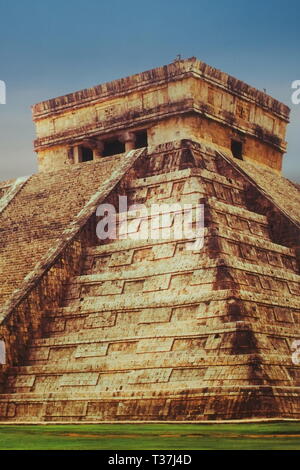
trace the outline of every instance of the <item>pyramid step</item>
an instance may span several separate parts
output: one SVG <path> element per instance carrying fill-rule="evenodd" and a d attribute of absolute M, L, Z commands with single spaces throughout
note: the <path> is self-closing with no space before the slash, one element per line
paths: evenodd
<path fill-rule="evenodd" d="M 173 341 L 172 350 L 162 350 L 167 347 L 167 341 L 162 342 L 161 350 L 150 352 L 150 345 L 147 352 L 142 352 L 142 347 L 146 342 L 142 341 L 130 352 L 128 346 L 129 342 L 109 343 L 109 347 L 100 343 L 94 343 L 71 347 L 43 347 L 32 348 L 30 357 L 26 365 L 15 367 L 10 370 L 9 376 L 55 374 L 93 372 L 107 372 L 144 369 L 148 367 L 152 368 L 169 367 L 185 367 L 211 366 L 215 364 L 224 365 L 235 365 L 253 363 L 257 358 L 258 350 L 263 364 L 275 365 L 280 363 L 284 367 L 293 367 L 290 345 L 284 343 L 283 337 L 276 336 L 281 332 L 273 331 L 267 339 L 260 334 L 254 334 L 258 344 L 255 348 L 248 348 L 236 358 L 234 347 L 234 342 L 238 336 L 234 332 L 226 333 L 226 337 L 222 338 L 224 345 L 211 336 L 183 338 L 177 338 Z M 152 347 L 159 349 L 157 342 Z M 290 330 L 288 334 L 294 333 Z"/>
<path fill-rule="evenodd" d="M 149 241 L 145 240 L 140 241 L 128 240 L 123 241 L 128 243 L 117 242 L 110 244 L 88 249 L 85 254 L 84 261 L 83 274 L 89 274 L 98 273 L 109 270 L 112 272 L 122 269 L 135 269 L 146 263 L 157 264 L 161 261 L 165 262 L 171 259 L 175 262 L 175 257 L 178 263 L 182 259 L 186 264 L 194 251 L 189 249 L 196 240 L 160 240 L 159 243 L 154 240 Z M 207 251 L 207 246 L 200 251 Z"/>
<path fill-rule="evenodd" d="M 19 404 L 40 403 L 40 405 L 55 403 L 61 400 L 69 402 L 70 408 L 72 403 L 73 405 L 72 416 L 76 415 L 76 407 L 74 407 L 74 402 L 82 402 L 97 401 L 101 403 L 101 401 L 109 399 L 114 401 L 117 403 L 124 398 L 130 399 L 147 397 L 148 398 L 156 398 L 160 396 L 160 388 L 162 384 L 156 383 L 156 389 L 132 390 L 128 390 L 124 386 L 122 390 L 113 390 L 113 394 L 111 390 L 96 391 L 98 392 L 96 393 L 91 390 L 89 391 L 78 390 L 72 396 L 69 391 L 62 390 L 48 393 L 49 394 L 41 393 L 26 392 L 10 393 L 0 394 L 0 408 L 4 408 L 5 405 L 12 404 L 12 408 L 14 408 L 13 404 Z M 199 393 L 199 394 L 203 394 L 205 388 L 199 384 L 189 391 L 189 396 Z M 168 398 L 173 397 L 178 395 L 178 391 L 168 388 L 170 389 L 164 390 L 164 397 Z M 254 389 L 258 386 L 252 385 L 247 387 L 247 389 Z M 20 415 L 25 415 L 25 410 L 23 409 Z M 31 420 L 34 416 L 38 415 L 31 413 Z M 2 418 L 6 413 L 4 409 L 4 413 L 1 413 Z M 14 416 L 11 409 L 11 416 Z M 214 393 L 213 388 L 210 393 Z"/>
<path fill-rule="evenodd" d="M 201 180 L 205 178 L 208 180 L 217 181 L 218 183 L 227 185 L 230 187 L 235 188 L 240 190 L 244 190 L 245 183 L 237 179 L 232 179 L 225 176 L 209 170 L 202 168 L 186 168 L 188 169 L 179 170 L 172 172 L 160 174 L 152 176 L 148 176 L 145 178 L 139 178 L 130 180 L 127 184 L 128 190 L 134 189 L 138 189 L 151 186 L 155 186 L 156 184 L 167 183 L 179 180 L 184 180 L 191 177 L 195 177 Z"/>
<path fill-rule="evenodd" d="M 112 296 L 92 297 L 83 299 L 79 304 L 70 304 L 65 311 L 76 312 L 76 311 L 85 312 L 122 311 L 140 309 L 145 307 L 150 308 L 154 308 L 164 306 L 169 306 L 173 300 L 175 306 L 194 303 L 204 301 L 217 300 L 223 298 L 231 293 L 232 297 L 235 297 L 237 291 L 231 287 L 218 290 L 218 291 L 202 291 L 191 292 L 187 294 L 174 291 L 157 291 L 154 297 L 153 293 L 144 293 L 143 295 L 129 294 L 125 296 Z M 290 293 L 281 292 L 280 297 L 277 291 L 273 291 L 267 290 L 255 292 L 244 285 L 240 287 L 239 294 L 240 296 L 244 294 L 247 299 L 254 300 L 258 299 L 272 304 L 273 298 L 277 305 L 293 306 L 295 308 L 299 308 L 300 303 L 300 299 L 290 297 Z"/>
<path fill-rule="evenodd" d="M 146 367 L 154 368 L 165 367 L 187 367 L 208 366 L 215 364 L 223 365 L 252 362 L 257 359 L 258 352 L 263 363 L 275 365 L 279 362 L 283 366 L 294 367 L 292 360 L 293 343 L 295 339 L 295 332 L 290 328 L 284 328 L 278 326 L 261 332 L 256 327 L 251 335 L 247 330 L 214 331 L 210 333 L 180 337 L 163 337 L 161 341 L 148 338 L 126 340 L 72 344 L 32 347 L 26 364 L 10 370 L 10 375 L 54 374 L 66 372 L 86 372 L 100 371 L 100 372 L 142 369 Z M 239 355 L 236 359 L 236 341 L 240 341 Z M 251 338 L 255 338 L 255 345 L 251 342 Z M 286 342 L 285 334 L 290 339 Z M 248 337 L 248 344 L 245 343 Z"/>
<path fill-rule="evenodd" d="M 103 355 L 101 356 L 100 345 L 97 349 L 97 343 L 91 344 L 79 350 L 75 351 L 70 347 L 65 355 L 59 353 L 59 348 L 56 348 L 56 361 L 53 353 L 55 350 L 51 348 L 52 357 L 51 361 L 45 358 L 46 353 L 39 348 L 34 352 L 36 357 L 42 357 L 42 353 L 45 360 L 28 361 L 28 365 L 18 367 L 11 370 L 11 375 L 19 374 L 23 375 L 51 373 L 77 372 L 92 371 L 99 371 L 103 373 L 105 371 L 142 369 L 146 367 L 154 367 L 156 368 L 164 366 L 181 367 L 191 367 L 198 366 L 202 364 L 211 364 L 214 358 L 217 354 L 216 351 L 210 350 L 204 353 L 203 348 L 201 350 L 197 349 L 196 344 L 200 345 L 205 343 L 198 338 L 191 338 L 178 340 L 174 346 L 179 350 L 165 351 L 154 351 L 150 354 L 141 352 L 137 353 L 129 352 L 121 348 L 125 343 L 110 343 L 115 352 L 106 353 L 102 350 Z M 228 364 L 228 358 L 231 357 L 229 349 L 220 361 L 224 364 Z M 185 343 L 186 347 L 189 344 L 195 346 L 189 351 L 180 348 Z M 117 350 L 118 344 L 121 346 L 118 352 Z"/>
<path fill-rule="evenodd" d="M 146 347 L 146 343 L 150 341 L 159 348 L 161 341 L 163 350 L 168 350 L 172 346 L 174 338 L 181 337 L 186 337 L 188 338 L 201 335 L 217 334 L 223 331 L 235 331 L 236 327 L 235 323 L 228 323 L 216 325 L 210 325 L 202 324 L 201 318 L 193 318 L 189 320 L 176 322 L 174 318 L 171 322 L 155 324 L 138 323 L 139 313 L 137 312 L 131 315 L 131 317 L 136 317 L 136 322 L 128 323 L 128 315 L 124 315 L 125 319 L 121 316 L 117 324 L 111 327 L 101 329 L 87 329 L 68 333 L 61 335 L 34 339 L 31 347 L 43 346 L 77 345 L 95 343 L 99 344 L 110 341 L 118 341 L 125 344 L 145 340 L 141 344 L 141 348 Z M 103 346 L 106 355 L 108 343 Z M 126 331 L 123 330 L 125 325 L 127 325 Z M 181 333 L 184 327 L 184 335 Z M 138 345 L 134 343 L 134 349 Z"/>
<path fill-rule="evenodd" d="M 248 318 L 252 323 L 262 321 L 266 326 L 270 323 L 295 329 L 295 324 L 300 323 L 300 317 L 299 300 L 298 306 L 287 304 L 281 299 L 272 296 L 267 300 L 260 295 L 256 294 L 254 300 L 252 292 L 247 294 L 252 299 L 239 302 L 233 299 L 229 300 L 212 300 L 199 302 L 191 305 L 185 304 L 176 306 L 152 307 L 143 306 L 138 309 L 131 310 L 85 311 L 75 311 L 67 307 L 52 313 L 45 327 L 45 337 L 59 336 L 81 331 L 94 330 L 101 330 L 102 339 L 106 330 L 112 331 L 120 327 L 128 331 L 134 328 L 141 328 L 150 335 L 156 336 L 158 325 L 163 332 L 163 325 L 167 328 L 171 322 L 179 323 L 184 326 L 184 322 L 192 322 L 196 320 L 199 325 L 209 325 L 217 328 L 231 321 L 244 321 Z"/>
<path fill-rule="evenodd" d="M 268 265 L 291 271 L 295 273 L 299 273 L 299 265 L 297 258 L 296 249 L 290 248 L 256 236 L 252 234 L 250 235 L 243 234 L 242 236 L 237 232 L 222 225 L 217 228 L 217 235 L 220 239 L 221 248 L 221 252 L 227 255 L 232 255 L 244 259 L 247 263 Z"/>
<path fill-rule="evenodd" d="M 118 241 L 126 239 L 150 240 L 161 239 L 182 239 L 186 233 L 189 225 L 189 233 L 188 237 L 195 236 L 196 216 L 201 216 L 201 212 L 197 208 L 200 201 L 198 194 L 194 193 L 192 198 L 190 194 L 186 200 L 177 201 L 175 206 L 168 203 L 163 205 L 148 206 L 142 211 L 131 210 L 117 214 L 116 227 L 116 233 L 113 238 L 105 239 L 105 245 L 114 244 Z M 214 197 L 210 197 L 203 206 L 204 214 L 208 210 L 214 215 L 211 220 L 216 220 L 218 224 L 222 224 L 240 230 L 240 231 L 270 239 L 268 227 L 268 222 L 266 216 L 250 211 L 245 208 L 236 206 L 230 203 L 220 202 Z M 186 202 L 189 202 L 191 222 L 188 222 L 186 214 L 182 212 L 187 210 Z M 185 223 L 183 223 L 183 215 L 185 218 Z"/>
<path fill-rule="evenodd" d="M 226 255 L 230 255 L 239 258 L 248 263 L 289 270 L 297 274 L 299 270 L 295 250 L 258 239 L 254 237 L 241 237 L 233 231 L 229 231 L 221 227 L 214 234 L 211 229 L 209 235 L 205 232 L 204 248 L 198 251 L 189 251 L 187 243 L 173 242 L 157 245 L 149 245 L 136 249 L 108 252 L 104 255 L 100 254 L 86 255 L 86 261 L 84 274 L 73 279 L 71 284 L 93 280 L 105 278 L 115 279 L 137 277 L 143 277 L 146 271 L 149 275 L 176 272 L 199 267 L 208 263 L 209 257 Z"/>
<path fill-rule="evenodd" d="M 157 312 L 157 307 L 161 307 L 161 302 L 168 303 L 169 297 L 177 294 L 166 290 L 166 294 L 162 292 L 155 293 L 155 304 L 153 296 L 144 294 L 139 296 L 128 294 L 125 299 L 121 296 L 114 295 L 112 299 L 108 296 L 88 297 L 81 302 L 81 311 L 77 305 L 71 305 L 63 311 L 63 315 L 53 313 L 53 326 L 48 329 L 50 335 L 60 336 L 68 332 L 83 330 L 83 334 L 89 330 L 96 330 L 99 326 L 102 330 L 101 334 L 106 335 L 108 330 L 115 326 L 122 331 L 130 329 L 139 324 L 139 318 L 142 313 L 141 322 L 153 324 L 164 324 L 169 322 L 168 317 L 172 318 L 193 318 L 191 309 L 186 307 L 186 304 L 176 305 L 170 310 L 163 312 L 164 308 Z M 277 321 L 285 323 L 299 323 L 299 290 L 292 303 L 288 301 L 291 294 L 291 283 L 286 281 L 284 283 L 285 290 L 277 288 L 283 281 L 251 273 L 230 270 L 226 271 L 239 282 L 239 295 L 245 294 L 251 302 L 259 303 L 258 309 L 254 304 L 252 310 L 246 311 L 246 316 L 256 317 L 261 309 L 266 322 Z M 200 313 L 197 320 L 199 324 L 211 318 L 215 318 L 217 323 L 220 316 L 227 322 L 235 310 L 230 310 L 225 304 L 221 313 L 212 311 L 204 314 Z M 186 296 L 186 301 L 195 302 L 196 300 L 205 302 L 201 294 L 201 290 L 193 286 L 190 296 Z M 215 292 L 208 296 L 206 289 L 202 289 L 206 297 L 212 299 L 215 306 L 218 298 Z M 244 317 L 243 310 L 238 308 L 236 316 L 240 319 Z M 228 285 L 229 281 L 224 280 L 222 287 Z M 270 308 L 265 308 L 261 303 L 270 305 Z M 220 295 L 229 291 L 219 290 Z M 280 291 L 281 297 L 276 297 Z M 274 305 L 276 313 L 272 310 Z M 117 297 L 121 297 L 119 303 Z M 50 326 L 52 320 L 48 320 Z M 293 314 L 289 311 L 294 309 Z M 62 316 L 66 314 L 69 318 Z M 296 287 L 299 289 L 299 282 Z M 237 291 L 233 291 L 235 296 Z M 229 283 L 232 284 L 232 278 Z M 194 298 L 190 297 L 194 294 Z"/>
<path fill-rule="evenodd" d="M 103 400 L 111 400 L 117 403 L 124 398 L 133 400 L 136 398 L 156 398 L 160 397 L 160 388 L 162 384 L 156 383 L 156 390 L 132 390 L 128 391 L 125 387 L 121 390 L 109 391 L 105 390 L 94 393 L 91 391 L 77 391 L 72 395 L 67 391 L 58 391 L 47 393 L 22 392 L 14 393 L 4 393 L 0 395 L 0 409 L 7 405 L 21 403 L 33 403 L 38 402 L 42 405 L 47 404 L 54 403 L 60 400 L 66 401 L 70 404 L 76 401 L 81 402 L 85 402 L 89 401 L 98 402 L 103 405 Z M 203 395 L 203 393 L 208 391 L 198 381 L 198 385 L 191 388 L 188 393 L 185 392 L 184 396 L 194 397 L 192 396 Z M 281 386 L 278 390 L 279 393 L 283 391 L 294 393 L 298 391 L 296 386 L 287 385 L 289 386 Z M 169 398 L 178 396 L 178 390 L 175 391 L 170 388 L 164 391 L 164 397 Z M 245 387 L 247 391 L 254 391 L 260 388 L 260 385 L 251 384 Z M 212 395 L 220 391 L 223 387 L 219 385 L 218 389 L 213 387 L 210 391 Z M 224 385 L 224 392 L 228 394 L 228 386 Z M 239 392 L 239 385 L 233 388 L 235 392 Z M 33 413 L 30 417 L 34 419 L 35 415 Z M 75 414 L 74 409 L 73 410 L 73 417 Z M 274 390 L 276 394 L 276 386 Z M 0 416 L 3 418 L 3 414 Z"/>
<path fill-rule="evenodd" d="M 160 295 L 157 303 L 153 297 L 148 299 L 149 303 L 136 305 L 132 309 L 127 306 L 121 309 L 115 308 L 100 308 L 75 309 L 71 307 L 63 307 L 48 313 L 49 320 L 58 321 L 57 329 L 53 329 L 53 333 L 61 331 L 59 323 L 67 321 L 70 318 L 74 319 L 79 318 L 85 321 L 81 328 L 102 328 L 114 326 L 116 322 L 116 316 L 128 323 L 135 321 L 134 315 L 136 311 L 139 315 L 138 323 L 148 324 L 155 323 L 162 323 L 171 321 L 182 321 L 191 319 L 196 316 L 198 319 L 221 318 L 223 323 L 227 317 L 232 305 L 240 304 L 246 306 L 238 317 L 250 316 L 252 319 L 257 318 L 257 313 L 258 306 L 261 310 L 261 316 L 263 316 L 264 309 L 268 307 L 285 311 L 294 310 L 297 319 L 297 314 L 300 307 L 300 300 L 296 298 L 291 299 L 267 292 L 260 294 L 245 290 L 238 291 L 239 299 L 239 303 L 236 299 L 237 294 L 236 290 L 219 290 L 207 292 L 197 298 L 192 299 L 186 295 L 177 295 L 173 293 L 169 298 L 163 298 L 163 303 Z M 283 319 L 278 321 L 284 322 L 283 315 L 278 315 Z M 267 317 L 264 317 L 264 321 L 267 322 Z"/>
<path fill-rule="evenodd" d="M 259 292 L 267 290 L 300 296 L 300 275 L 282 269 L 269 266 L 247 263 L 236 257 L 223 257 L 212 259 L 199 259 L 197 268 L 183 265 L 180 271 L 174 273 L 173 260 L 161 265 L 161 272 L 154 266 L 143 266 L 135 271 L 111 272 L 106 272 L 98 274 L 81 276 L 74 279 L 74 285 L 70 288 L 69 298 L 66 302 L 75 309 L 88 302 L 102 300 L 104 304 L 111 296 L 129 299 L 130 294 L 136 292 L 141 298 L 149 292 L 171 291 L 175 290 L 182 295 L 189 290 L 190 294 L 209 290 L 230 288 L 234 285 L 239 288 Z"/>
<path fill-rule="evenodd" d="M 207 203 L 209 207 L 217 211 L 224 212 L 227 214 L 234 215 L 255 223 L 255 222 L 264 225 L 268 226 L 268 221 L 266 216 L 241 207 L 236 206 L 232 204 L 223 202 L 214 197 L 207 198 Z"/>
<path fill-rule="evenodd" d="M 194 193 L 216 197 L 222 201 L 237 205 L 246 206 L 245 184 L 239 181 L 234 180 L 205 169 L 198 169 L 194 168 L 155 176 L 133 180 L 129 183 L 127 192 L 130 203 L 137 203 L 150 204 L 153 200 L 163 202 L 169 202 L 184 199 L 186 195 L 190 195 Z"/>
<path fill-rule="evenodd" d="M 211 404 L 218 403 L 228 396 L 228 384 L 216 386 L 211 386 L 208 393 L 207 387 L 200 386 L 198 380 L 198 386 L 193 386 L 187 393 L 184 382 L 182 389 L 178 388 L 172 391 L 171 387 L 161 390 L 156 383 L 156 390 L 145 389 L 136 391 L 130 390 L 107 391 L 94 393 L 77 393 L 72 396 L 68 393 L 54 392 L 47 394 L 32 394 L 24 393 L 4 395 L 0 402 L 2 423 L 11 422 L 20 423 L 41 422 L 58 423 L 79 422 L 94 423 L 112 421 L 137 421 L 142 419 L 146 421 L 185 420 L 193 421 L 210 420 L 215 419 L 214 409 Z M 273 410 L 284 397 L 286 416 L 299 418 L 299 405 L 295 404 L 295 398 L 298 392 L 297 386 L 273 386 L 265 384 L 239 385 L 236 380 L 236 385 L 230 389 L 231 395 L 233 401 L 242 396 L 246 404 L 249 394 L 258 401 L 255 417 L 263 419 L 267 416 L 282 417 L 282 413 Z M 236 419 L 235 413 L 228 414 L 226 408 L 221 417 L 225 419 Z M 245 409 L 238 417 L 248 419 L 252 416 Z M 266 400 L 271 394 L 273 398 L 270 403 L 266 407 Z M 293 414 L 289 411 L 291 404 L 294 404 Z M 207 401 L 208 395 L 210 399 L 209 405 Z M 262 402 L 265 404 L 261 409 Z"/>
<path fill-rule="evenodd" d="M 223 356 L 218 350 L 205 352 L 202 347 L 200 351 L 196 346 L 196 339 L 194 339 L 194 347 L 191 351 L 191 356 L 187 349 L 161 352 L 153 351 L 152 364 L 150 354 L 132 354 L 120 351 L 109 356 L 78 357 L 76 361 L 62 360 L 25 365 L 11 368 L 9 376 L 11 382 L 15 378 L 24 377 L 24 387 L 25 385 L 25 380 L 34 375 L 53 375 L 60 376 L 64 374 L 68 374 L 99 373 L 104 374 L 108 373 L 137 371 L 138 370 L 164 368 L 183 368 L 188 369 L 192 367 L 198 368 L 218 365 L 229 366 L 247 365 L 252 363 L 255 353 L 243 354 L 238 359 L 229 351 Z M 263 356 L 264 363 L 275 364 L 274 359 L 274 354 L 270 354 L 268 350 Z M 290 357 L 287 355 L 283 355 L 283 359 L 290 366 Z M 20 386 L 22 386 L 20 379 Z"/>
<path fill-rule="evenodd" d="M 280 317 L 280 309 L 276 309 L 274 319 L 277 323 L 270 324 L 262 322 L 259 318 L 254 322 L 250 316 L 245 316 L 243 320 L 222 322 L 220 318 L 201 318 L 177 322 L 173 320 L 162 324 L 155 323 L 151 324 L 135 323 L 130 323 L 124 335 L 124 324 L 120 320 L 113 326 L 101 331 L 97 329 L 92 330 L 66 331 L 61 335 L 35 339 L 30 348 L 28 360 L 64 360 L 69 360 L 71 356 L 75 359 L 79 358 L 98 357 L 121 352 L 125 354 L 128 352 L 138 354 L 160 351 L 183 350 L 187 348 L 204 348 L 208 351 L 215 351 L 220 348 L 225 349 L 233 347 L 230 342 L 236 332 L 246 332 L 245 336 L 250 331 L 254 334 L 280 337 L 284 334 L 293 341 L 296 335 L 294 325 L 289 319 Z M 282 344 L 278 339 L 278 347 L 286 349 L 287 343 Z M 58 349 L 64 346 L 68 349 L 54 352 L 53 348 Z M 260 348 L 265 349 L 268 345 L 262 343 Z M 53 352 L 49 358 L 50 347 Z"/>
<path fill-rule="evenodd" d="M 84 263 L 83 274 L 94 274 L 109 270 L 113 272 L 118 272 L 122 269 L 136 269 L 140 267 L 141 262 L 148 265 L 168 262 L 172 260 L 180 265 L 191 259 L 191 251 L 194 258 L 205 256 L 212 257 L 218 253 L 237 256 L 255 264 L 263 264 L 286 269 L 297 273 L 299 269 L 295 249 L 289 248 L 258 237 L 254 235 L 247 235 L 238 233 L 221 224 L 218 228 L 209 228 L 204 230 L 204 244 L 202 249 L 193 251 L 188 248 L 194 243 L 190 240 L 159 240 L 143 241 L 125 240 L 106 245 L 89 248 L 84 255 Z"/>
<path fill-rule="evenodd" d="M 221 290 L 217 291 L 208 291 L 201 293 L 198 292 L 193 295 L 181 294 L 174 291 L 168 293 L 167 296 L 165 292 L 159 291 L 154 296 L 150 293 L 144 293 L 143 298 L 134 294 L 128 294 L 127 300 L 123 299 L 120 303 L 120 299 L 113 296 L 108 301 L 104 303 L 100 301 L 94 304 L 84 299 L 78 308 L 73 305 L 69 305 L 58 309 L 49 313 L 49 317 L 54 316 L 63 316 L 71 314 L 75 315 L 90 314 L 102 312 L 127 312 L 145 310 L 151 315 L 150 310 L 162 310 L 170 308 L 184 308 L 191 305 L 198 305 L 206 302 L 223 300 L 235 295 L 235 290 Z"/>
<path fill-rule="evenodd" d="M 42 372 L 35 374 L 19 374 L 9 376 L 8 381 L 7 393 L 20 393 L 28 392 L 33 393 L 72 392 L 73 396 L 84 389 L 88 394 L 106 391 L 118 391 L 126 387 L 126 391 L 148 390 L 163 390 L 169 387 L 182 389 L 185 387 L 189 389 L 196 388 L 200 386 L 212 386 L 225 385 L 233 380 L 233 385 L 246 385 L 250 374 L 254 372 L 253 364 L 233 361 L 226 364 L 221 361 L 214 364 L 200 364 L 185 367 L 170 365 L 149 368 L 145 366 L 138 369 L 129 369 L 110 371 L 93 370 L 56 372 L 52 373 Z M 293 377 L 290 376 L 288 369 L 278 362 L 277 364 L 263 364 L 257 373 L 256 382 L 263 384 L 267 378 L 269 385 L 291 385 Z"/>
<path fill-rule="evenodd" d="M 171 242 L 158 245 L 147 245 L 144 247 L 129 250 L 115 251 L 112 253 L 107 252 L 104 260 L 102 255 L 98 256 L 94 256 L 88 260 L 86 259 L 84 274 L 73 278 L 72 283 L 84 282 L 89 276 L 99 276 L 99 281 L 105 274 L 113 278 L 128 277 L 128 279 L 134 277 L 140 277 L 146 274 L 147 270 L 151 274 L 155 273 L 160 274 L 170 272 L 178 272 L 182 270 L 197 268 L 204 258 L 202 250 L 197 252 L 188 249 L 187 242 Z M 90 269 L 85 268 L 89 263 Z M 207 246 L 203 251 L 207 253 Z"/>
<path fill-rule="evenodd" d="M 107 280 L 123 279 L 128 280 L 138 278 L 143 278 L 158 275 L 177 273 L 194 270 L 201 267 L 206 268 L 215 265 L 214 260 L 202 255 L 202 253 L 197 253 L 187 250 L 184 245 L 176 246 L 176 242 L 175 244 L 161 245 L 158 250 L 157 247 L 151 249 L 155 259 L 151 259 L 149 255 L 141 260 L 141 254 L 138 262 L 126 265 L 126 269 L 120 269 L 119 261 L 116 256 L 111 262 L 109 269 L 115 263 L 116 269 L 110 269 L 102 270 L 98 273 L 86 274 L 73 277 L 70 284 L 83 284 L 91 282 L 99 282 Z M 133 252 L 128 256 L 133 259 Z M 123 258 L 120 262 L 124 262 L 125 252 Z"/>
<path fill-rule="evenodd" d="M 135 211 L 124 212 L 117 215 L 116 235 L 114 239 L 106 239 L 104 245 L 109 249 L 109 245 L 120 245 L 120 241 L 125 242 L 125 246 L 134 246 L 134 244 L 130 244 L 130 240 L 139 241 L 150 242 L 158 239 L 162 240 L 166 239 L 171 240 L 182 239 L 186 233 L 187 227 L 182 221 L 184 206 L 180 201 L 177 213 L 173 207 L 166 204 L 165 207 L 157 206 L 152 210 L 145 209 L 144 213 L 138 213 Z M 268 223 L 266 216 L 232 204 L 218 201 L 215 197 L 210 197 L 205 200 L 203 204 L 203 209 L 204 217 L 209 213 L 210 215 L 208 228 L 212 225 L 218 227 L 220 225 L 247 235 L 252 235 L 271 241 Z M 190 204 L 190 217 L 194 225 L 201 212 L 196 207 L 200 200 L 197 195 L 197 199 Z M 194 237 L 196 233 L 195 227 L 191 225 L 188 233 L 188 237 Z M 158 214 L 163 212 L 164 216 Z"/>
<path fill-rule="evenodd" d="M 95 308 L 102 309 L 108 304 L 114 303 L 117 308 L 121 309 L 125 304 L 130 308 L 134 308 L 137 304 L 137 300 L 139 306 L 148 304 L 150 297 L 162 292 L 166 298 L 173 293 L 180 294 L 186 294 L 188 289 L 192 300 L 194 295 L 211 290 L 216 279 L 216 268 L 214 265 L 210 268 L 195 271 L 191 268 L 185 271 L 181 271 L 177 273 L 165 273 L 132 278 L 124 279 L 105 279 L 99 280 L 98 275 L 90 276 L 86 276 L 86 283 L 81 282 L 74 286 L 74 288 L 69 294 L 69 298 L 64 301 L 62 305 L 69 306 L 74 309 L 87 308 L 95 302 Z M 204 278 L 199 280 L 199 274 Z"/>
<path fill-rule="evenodd" d="M 125 326 L 127 332 L 126 337 L 139 335 L 140 329 L 148 336 L 167 336 L 172 334 L 173 325 L 186 327 L 188 334 L 195 323 L 197 332 L 201 332 L 201 325 L 216 329 L 224 328 L 224 324 L 229 325 L 231 321 L 244 321 L 248 319 L 255 323 L 260 323 L 261 317 L 266 327 L 260 326 L 265 330 L 270 324 L 274 324 L 275 329 L 284 327 L 288 335 L 287 328 L 292 329 L 300 322 L 300 312 L 292 307 L 284 307 L 270 304 L 266 306 L 256 303 L 247 302 L 240 305 L 233 301 L 228 304 L 224 302 L 214 302 L 208 306 L 184 306 L 167 309 L 142 309 L 134 311 L 126 311 L 122 312 L 114 311 L 80 314 L 71 313 L 67 316 L 54 316 L 49 319 L 43 338 L 59 338 L 81 332 L 81 338 L 92 335 L 92 332 L 99 332 L 101 341 L 112 337 L 116 338 L 123 333 Z"/>

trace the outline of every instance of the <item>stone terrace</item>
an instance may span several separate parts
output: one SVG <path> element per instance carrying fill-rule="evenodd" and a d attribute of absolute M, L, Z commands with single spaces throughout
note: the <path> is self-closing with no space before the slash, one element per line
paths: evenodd
<path fill-rule="evenodd" d="M 299 193 L 296 187 L 269 170 L 253 171 L 251 166 L 235 160 L 214 148 L 189 141 L 180 141 L 134 152 L 122 157 L 105 160 L 105 164 L 92 163 L 83 168 L 43 175 L 49 194 L 47 208 L 61 209 L 58 219 L 44 219 L 39 211 L 44 210 L 42 180 L 34 177 L 26 182 L 2 213 L 13 220 L 13 208 L 21 207 L 27 196 L 30 202 L 31 223 L 21 216 L 20 228 L 37 240 L 31 249 L 32 264 L 27 266 L 20 261 L 24 278 L 40 259 L 44 270 L 5 315 L 1 330 L 8 347 L 9 364 L 4 370 L 0 408 L 2 421 L 44 421 L 167 420 L 198 420 L 272 418 L 300 418 L 299 387 L 299 366 L 292 362 L 293 341 L 299 338 L 300 309 L 299 224 L 296 209 Z M 186 251 L 186 239 L 109 240 L 101 244 L 95 237 L 95 220 L 91 206 L 84 219 L 75 217 L 81 209 L 77 200 L 85 203 L 89 200 L 113 202 L 119 194 L 127 194 L 131 203 L 203 203 L 205 210 L 205 243 L 202 249 Z M 76 218 L 77 230 L 50 262 L 49 250 L 72 226 Z M 15 327 L 23 334 L 26 323 L 31 326 L 22 347 L 16 348 Z M 110 174 L 111 184 L 106 192 L 98 188 Z M 137 235 L 143 231 L 143 223 L 135 224 L 130 233 Z M 34 233 L 36 223 L 42 225 L 42 235 L 39 239 Z M 77 260 L 65 275 L 61 275 L 71 258 Z M 17 283 L 5 284 L 20 289 L 24 282 L 21 275 Z M 268 194 L 265 189 L 271 178 L 273 186 Z M 34 186 L 41 199 L 32 197 Z M 89 192 L 85 198 L 82 184 Z M 171 225 L 175 226 L 175 217 L 171 216 Z"/>

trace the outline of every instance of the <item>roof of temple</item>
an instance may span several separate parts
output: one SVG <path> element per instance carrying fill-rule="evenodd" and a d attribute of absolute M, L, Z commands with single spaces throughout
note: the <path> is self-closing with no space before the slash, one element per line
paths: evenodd
<path fill-rule="evenodd" d="M 263 92 L 230 75 L 199 60 L 195 57 L 176 61 L 167 65 L 156 68 L 89 88 L 81 90 L 58 97 L 40 102 L 32 106 L 33 118 L 38 119 L 65 110 L 100 100 L 106 100 L 110 97 L 116 98 L 119 95 L 123 95 L 131 91 L 139 90 L 154 84 L 159 84 L 176 80 L 180 80 L 184 77 L 191 76 L 201 78 L 208 82 L 215 84 L 225 89 L 238 95 L 246 97 L 254 101 L 260 106 L 264 107 L 288 120 L 290 111 L 289 107 Z"/>

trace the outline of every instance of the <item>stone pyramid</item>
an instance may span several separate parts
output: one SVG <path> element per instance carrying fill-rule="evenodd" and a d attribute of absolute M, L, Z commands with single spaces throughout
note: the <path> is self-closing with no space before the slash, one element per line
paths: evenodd
<path fill-rule="evenodd" d="M 91 161 L 73 161 L 66 169 L 59 166 L 51 171 L 47 167 L 55 154 L 40 150 L 39 158 L 43 169 L 37 175 L 3 183 L 0 204 L 1 230 L 1 296 L 2 306 L 0 336 L 6 357 L 1 369 L 0 419 L 5 422 L 195 421 L 257 419 L 300 419 L 300 361 L 297 354 L 297 342 L 300 338 L 299 211 L 300 189 L 274 170 L 274 165 L 258 164 L 254 158 L 235 158 L 231 150 L 206 138 L 182 139 L 135 148 L 126 148 L 123 154 L 95 158 Z M 195 239 L 179 235 L 176 214 L 166 208 L 169 218 L 156 217 L 157 233 L 173 228 L 175 237 L 143 236 L 143 231 L 152 224 L 155 217 L 150 210 L 156 203 L 165 207 L 201 204 L 204 209 L 203 245 L 187 249 Z M 126 236 L 101 240 L 97 236 L 97 209 L 101 203 L 116 206 L 119 196 L 128 197 L 129 211 L 115 214 L 119 234 L 125 214 L 128 221 Z M 136 203 L 149 209 L 142 219 L 131 208 Z M 36 145 L 49 145 L 50 136 L 40 139 Z M 170 68 L 182 73 L 182 63 Z M 89 93 L 83 91 L 79 99 L 86 99 Z M 46 106 L 62 106 L 56 101 Z M 110 89 L 116 93 L 116 83 Z"/>

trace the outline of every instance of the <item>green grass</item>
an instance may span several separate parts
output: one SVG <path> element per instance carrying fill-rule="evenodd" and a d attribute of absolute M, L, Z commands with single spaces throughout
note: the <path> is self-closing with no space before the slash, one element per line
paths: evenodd
<path fill-rule="evenodd" d="M 66 425 L 0 425 L 0 450 L 7 450 L 99 450 L 103 449 L 112 450 L 174 450 L 213 449 L 217 450 L 230 449 L 254 450 L 258 449 L 267 450 L 271 449 L 275 450 L 300 449 L 300 423 L 284 423 L 249 424 L 134 424 Z"/>

